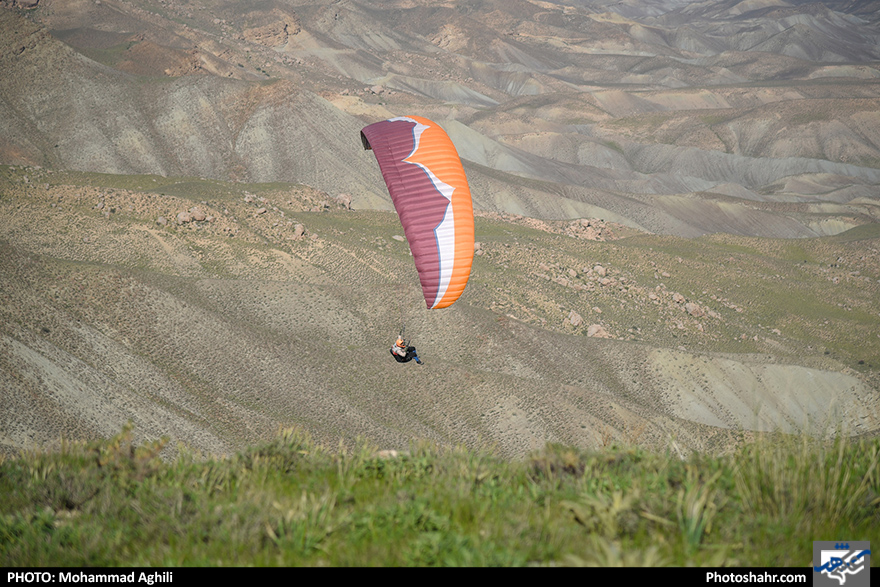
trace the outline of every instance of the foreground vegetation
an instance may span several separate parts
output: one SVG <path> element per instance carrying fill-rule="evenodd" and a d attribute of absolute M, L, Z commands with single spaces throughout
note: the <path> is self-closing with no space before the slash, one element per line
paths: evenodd
<path fill-rule="evenodd" d="M 594 453 L 552 445 L 522 461 L 509 462 L 487 452 L 416 445 L 403 454 L 383 454 L 366 444 L 327 451 L 298 430 L 283 430 L 275 439 L 228 458 L 200 458 L 181 449 L 174 460 L 161 459 L 166 441 L 135 445 L 130 426 L 112 439 L 93 443 L 66 443 L 57 451 L 24 454 L 0 464 L 0 566 L 282 565 L 385 566 L 654 565 L 809 566 L 813 540 L 880 540 L 880 439 L 817 441 L 807 438 L 766 437 L 744 445 L 729 456 L 694 455 L 687 459 L 614 446 Z"/>

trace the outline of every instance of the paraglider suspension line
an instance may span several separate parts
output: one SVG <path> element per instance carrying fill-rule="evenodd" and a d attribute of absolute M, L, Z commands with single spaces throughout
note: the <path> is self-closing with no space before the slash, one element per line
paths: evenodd
<path fill-rule="evenodd" d="M 406 313 L 407 295 L 408 291 L 406 285 L 402 283 L 399 286 L 399 293 L 398 297 L 399 307 L 399 318 L 400 324 L 399 337 L 405 341 L 406 345 L 410 345 L 410 341 L 406 337 Z"/>

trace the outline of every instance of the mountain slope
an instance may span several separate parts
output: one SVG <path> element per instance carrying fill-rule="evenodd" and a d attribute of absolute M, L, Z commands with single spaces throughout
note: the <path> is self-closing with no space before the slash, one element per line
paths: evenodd
<path fill-rule="evenodd" d="M 515 458 L 552 441 L 587 447 L 614 441 L 681 450 L 724 450 L 753 430 L 841 430 L 857 434 L 875 433 L 880 425 L 878 316 L 874 307 L 880 285 L 880 258 L 877 232 L 797 242 L 726 236 L 691 240 L 646 235 L 603 221 L 548 223 L 522 217 L 478 217 L 480 251 L 464 297 L 446 311 L 426 311 L 399 223 L 393 212 L 347 210 L 311 188 L 285 184 L 254 185 L 181 178 L 55 173 L 41 169 L 4 169 L 0 194 L 0 292 L 0 380 L 10 400 L 0 412 L 3 451 L 11 452 L 68 438 L 106 437 L 131 419 L 141 439 L 168 435 L 203 452 L 225 454 L 296 424 L 327 445 L 363 438 L 387 448 L 405 449 L 413 438 L 430 438 L 443 444 L 494 445 L 500 454 Z M 426 364 L 397 364 L 388 355 L 388 345 L 403 325 Z M 176 222 L 177 214 L 196 207 L 206 214 L 204 220 Z"/>
<path fill-rule="evenodd" d="M 204 452 L 228 453 L 296 423 L 330 446 L 359 437 L 399 450 L 416 438 L 495 447 L 510 458 L 553 441 L 588 447 L 617 441 L 675 450 L 725 450 L 758 429 L 875 435 L 878 429 L 880 151 L 878 21 L 869 17 L 871 3 L 809 3 L 769 0 L 608 2 L 361 0 L 201 0 L 1 0 L 0 35 L 0 384 L 12 398 L 0 412 L 0 447 L 7 453 L 64 438 L 107 437 L 132 418 L 142 438 L 170 435 Z M 372 153 L 363 151 L 358 132 L 366 124 L 405 113 L 427 116 L 449 132 L 464 161 L 477 213 L 478 250 L 466 295 L 446 312 L 424 311 L 412 262 Z M 386 349 L 404 323 L 426 365 L 397 365 Z"/>
<path fill-rule="evenodd" d="M 665 206 L 643 213 L 669 195 L 695 204 L 706 194 L 735 184 L 781 206 L 765 208 L 766 222 L 756 234 L 787 237 L 820 235 L 803 209 L 790 215 L 789 202 L 822 200 L 823 191 L 842 204 L 837 184 L 805 194 L 785 190 L 794 175 L 821 184 L 828 175 L 848 177 L 857 190 L 848 210 L 827 226 L 850 227 L 876 217 L 858 198 L 877 188 L 880 157 L 876 26 L 819 5 L 742 2 L 577 4 L 520 1 L 438 5 L 426 2 L 205 2 L 200 9 L 184 3 L 111 0 L 101 3 L 39 0 L 36 9 L 0 11 L 0 111 L 0 162 L 116 173 L 146 173 L 255 181 L 290 181 L 311 185 L 332 195 L 350 193 L 356 208 L 387 209 L 390 205 L 371 160 L 359 151 L 358 131 L 364 125 L 393 115 L 415 113 L 431 117 L 451 130 L 478 183 L 491 191 L 475 196 L 486 211 L 526 213 L 545 219 L 576 218 L 597 207 L 631 225 L 662 234 L 694 235 L 717 231 L 718 223 L 704 221 L 703 206 L 670 220 Z M 736 202 L 737 215 L 751 215 L 748 202 Z M 522 177 L 542 182 L 537 193 Z"/>

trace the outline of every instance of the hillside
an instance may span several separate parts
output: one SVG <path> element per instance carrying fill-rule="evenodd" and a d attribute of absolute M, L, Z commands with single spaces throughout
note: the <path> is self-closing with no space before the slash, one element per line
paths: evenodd
<path fill-rule="evenodd" d="M 448 131 L 466 159 L 478 209 L 553 220 L 597 217 L 653 233 L 689 237 L 718 232 L 784 238 L 827 236 L 877 219 L 876 196 L 880 182 L 880 76 L 877 23 L 861 3 L 719 2 L 549 2 L 515 0 L 438 4 L 421 0 L 256 2 L 156 0 L 4 0 L 0 23 L 0 163 L 118 174 L 149 174 L 263 182 L 285 181 L 309 185 L 332 195 L 351 194 L 356 210 L 390 208 L 372 162 L 360 155 L 359 128 L 392 115 L 415 113 L 435 119 Z"/>
<path fill-rule="evenodd" d="M 0 390 L 0 446 L 5 454 L 67 438 L 107 438 L 131 420 L 140 441 L 167 435 L 208 454 L 230 454 L 294 425 L 328 446 L 361 438 L 398 450 L 417 437 L 445 445 L 494 446 L 503 457 L 517 457 L 555 441 L 586 449 L 618 441 L 678 452 L 726 451 L 756 430 L 876 435 L 880 417 L 880 28 L 870 2 L 518 0 L 437 3 L 426 0 L 0 0 Z M 447 311 L 424 311 L 409 251 L 372 154 L 363 150 L 358 131 L 368 124 L 400 113 L 424 115 L 444 127 L 460 152 L 473 194 L 479 245 L 468 289 Z M 403 324 L 426 365 L 398 365 L 388 358 L 388 347 Z"/>
<path fill-rule="evenodd" d="M 613 441 L 678 451 L 725 451 L 756 429 L 874 434 L 880 426 L 880 313 L 880 234 L 873 224 L 821 239 L 786 240 L 718 235 L 692 239 L 644 234 L 600 219 L 552 222 L 511 215 L 479 214 L 476 222 L 480 249 L 467 290 L 454 307 L 427 312 L 397 217 L 390 212 L 351 209 L 315 189 L 295 184 L 243 184 L 200 179 L 63 172 L 17 167 L 4 167 L 0 179 L 0 292 L 0 383 L 5 391 L 0 442 L 7 453 L 68 438 L 107 438 L 131 420 L 140 439 L 168 436 L 208 454 L 226 454 L 274 435 L 280 427 L 300 426 L 328 447 L 365 438 L 383 448 L 403 450 L 417 437 L 448 445 L 495 446 L 500 455 L 517 458 L 552 441 L 593 448 Z M 403 323 L 426 364 L 396 364 L 388 355 L 388 348 Z"/>

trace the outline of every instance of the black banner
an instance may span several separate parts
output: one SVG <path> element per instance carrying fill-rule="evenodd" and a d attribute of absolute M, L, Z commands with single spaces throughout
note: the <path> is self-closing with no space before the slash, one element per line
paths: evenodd
<path fill-rule="evenodd" d="M 338 573 L 346 568 L 225 567 L 132 568 L 4 568 L 0 584 L 34 587 L 37 583 L 81 587 L 88 585 L 119 587 L 133 585 L 137 587 L 186 587 L 199 585 L 206 580 L 219 582 L 299 578 L 304 573 Z M 674 567 L 578 568 L 553 565 L 515 569 L 519 572 L 533 569 L 553 572 L 565 569 L 565 573 L 582 573 L 594 580 L 604 577 L 611 581 L 675 581 L 677 586 L 682 584 L 715 586 L 752 584 L 813 585 L 813 567 L 787 568 L 730 568 Z M 492 569 L 493 573 L 502 572 L 506 569 Z"/>

